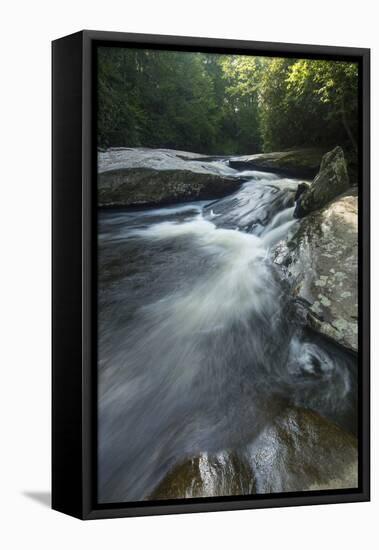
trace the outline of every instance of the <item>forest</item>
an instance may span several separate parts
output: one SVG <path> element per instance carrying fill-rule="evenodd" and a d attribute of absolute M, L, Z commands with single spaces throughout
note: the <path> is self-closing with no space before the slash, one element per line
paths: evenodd
<path fill-rule="evenodd" d="M 211 155 L 250 154 L 313 146 L 326 148 L 340 144 L 351 159 L 357 151 L 358 118 L 358 64 L 338 61 L 198 53 L 140 49 L 99 47 L 98 52 L 98 147 L 103 148 L 122 146 L 181 149 Z"/>

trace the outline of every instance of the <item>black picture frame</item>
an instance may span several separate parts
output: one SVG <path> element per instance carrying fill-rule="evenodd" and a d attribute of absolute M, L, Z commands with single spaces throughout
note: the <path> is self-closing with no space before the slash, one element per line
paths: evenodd
<path fill-rule="evenodd" d="M 88 519 L 275 507 L 369 501 L 370 495 L 370 193 L 370 49 L 259 42 L 233 40 L 135 34 L 84 30 L 52 42 L 52 161 L 53 261 L 52 272 L 52 508 L 81 519 Z M 244 496 L 99 505 L 96 498 L 96 428 L 97 416 L 96 383 L 96 139 L 95 48 L 99 45 L 130 46 L 174 50 L 250 54 L 272 56 L 351 60 L 359 63 L 360 76 L 359 201 L 359 488 L 292 493 Z"/>

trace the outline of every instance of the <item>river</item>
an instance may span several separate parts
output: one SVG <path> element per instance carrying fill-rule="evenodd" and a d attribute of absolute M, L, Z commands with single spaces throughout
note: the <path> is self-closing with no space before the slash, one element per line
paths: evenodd
<path fill-rule="evenodd" d="M 252 442 L 267 424 L 288 404 L 309 408 L 351 433 L 356 433 L 356 362 L 354 357 L 320 336 L 306 330 L 297 315 L 286 286 L 272 262 L 270 251 L 278 241 L 294 233 L 299 222 L 293 219 L 294 195 L 299 181 L 261 172 L 240 172 L 244 182 L 236 193 L 218 201 L 196 202 L 145 210 L 99 210 L 99 281 L 98 285 L 99 335 L 98 359 L 99 381 L 99 502 L 127 502 L 147 499 L 172 468 L 188 457 L 242 447 Z"/>

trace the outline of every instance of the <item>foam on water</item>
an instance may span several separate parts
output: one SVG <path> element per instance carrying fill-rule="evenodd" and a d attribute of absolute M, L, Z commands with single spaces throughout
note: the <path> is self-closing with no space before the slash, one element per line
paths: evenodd
<path fill-rule="evenodd" d="M 297 221 L 293 218 L 295 182 L 265 174 L 243 185 L 239 191 L 228 197 L 208 204 L 196 203 L 140 212 L 103 213 L 100 218 L 100 270 L 105 282 L 100 282 L 99 369 L 99 489 L 102 502 L 142 500 L 147 498 L 173 465 L 199 453 L 216 453 L 250 444 L 286 402 L 309 407 L 337 421 L 345 422 L 344 411 L 350 410 L 354 383 L 345 356 L 334 349 L 330 353 L 324 341 L 304 338 L 298 327 L 289 293 L 278 278 L 270 260 L 270 247 L 296 230 Z"/>
<path fill-rule="evenodd" d="M 179 323 L 189 323 L 191 331 L 196 327 L 208 327 L 214 324 L 218 326 L 223 325 L 225 319 L 242 319 L 253 310 L 260 312 L 269 309 L 269 303 L 272 298 L 269 291 L 270 272 L 264 260 L 267 252 L 263 240 L 254 235 L 233 230 L 218 228 L 210 221 L 202 219 L 201 215 L 194 220 L 182 223 L 166 222 L 154 225 L 145 230 L 133 233 L 145 238 L 160 239 L 174 239 L 178 237 L 188 236 L 196 240 L 196 245 L 205 250 L 206 254 L 217 257 L 217 269 L 197 285 L 187 296 L 178 298 L 175 307 Z"/>

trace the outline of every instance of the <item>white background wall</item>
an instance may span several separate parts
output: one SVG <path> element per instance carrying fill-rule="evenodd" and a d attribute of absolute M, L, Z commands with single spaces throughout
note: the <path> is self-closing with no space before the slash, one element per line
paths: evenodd
<path fill-rule="evenodd" d="M 141 0 L 134 2 L 123 0 L 47 0 L 15 1 L 2 3 L 1 16 L 0 110 L 1 194 L 0 208 L 1 348 L 0 420 L 1 424 L 0 481 L 0 540 L 4 549 L 26 548 L 67 550 L 71 548 L 180 548 L 184 549 L 256 547 L 288 549 L 374 548 L 378 530 L 378 440 L 376 433 L 379 401 L 375 360 L 373 364 L 373 502 L 357 504 L 100 521 L 84 523 L 52 511 L 29 494 L 36 493 L 46 501 L 50 476 L 50 40 L 84 28 L 123 31 L 368 47 L 372 48 L 373 88 L 372 97 L 378 96 L 378 31 L 374 0 L 318 0 L 312 3 L 301 0 L 219 0 L 215 1 Z M 378 235 L 378 124 L 376 103 L 373 107 L 372 149 L 373 153 L 372 189 L 373 201 L 373 281 L 377 272 L 376 239 Z M 378 286 L 373 287 L 373 360 L 377 354 L 376 342 Z"/>

